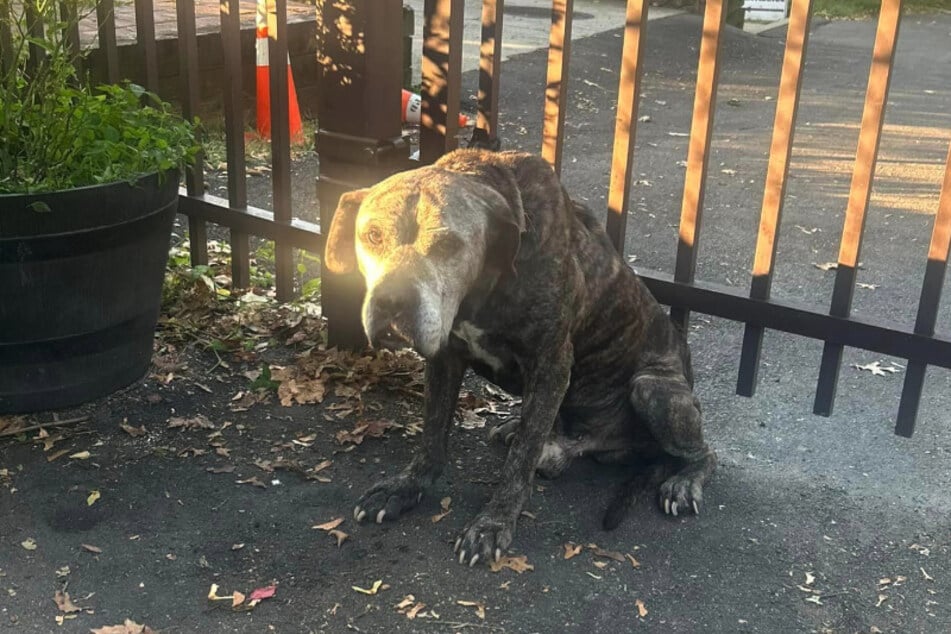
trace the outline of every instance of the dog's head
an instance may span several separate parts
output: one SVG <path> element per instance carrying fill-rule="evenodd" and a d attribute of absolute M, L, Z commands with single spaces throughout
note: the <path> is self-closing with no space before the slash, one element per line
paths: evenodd
<path fill-rule="evenodd" d="M 489 173 L 465 174 L 432 165 L 392 176 L 371 188 L 343 194 L 328 233 L 324 265 L 334 273 L 348 273 L 358 269 L 366 281 L 367 290 L 362 309 L 363 328 L 373 347 L 411 347 L 428 359 L 445 346 L 461 303 L 481 276 L 498 276 L 512 272 L 525 220 L 520 198 L 511 175 Z"/>

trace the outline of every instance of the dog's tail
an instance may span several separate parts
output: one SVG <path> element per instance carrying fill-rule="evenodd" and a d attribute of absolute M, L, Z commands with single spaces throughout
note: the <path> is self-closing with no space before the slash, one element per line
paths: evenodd
<path fill-rule="evenodd" d="M 648 491 L 652 493 L 656 491 L 660 484 L 674 472 L 676 466 L 672 460 L 665 458 L 661 458 L 655 461 L 639 463 L 627 480 L 619 486 L 603 517 L 602 526 L 604 530 L 615 530 L 626 517 L 636 501 L 639 494 Z"/>

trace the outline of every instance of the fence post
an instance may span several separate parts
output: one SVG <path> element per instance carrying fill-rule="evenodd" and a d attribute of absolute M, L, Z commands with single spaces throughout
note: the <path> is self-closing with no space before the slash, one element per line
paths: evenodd
<path fill-rule="evenodd" d="M 391 174 L 409 167 L 409 143 L 403 139 L 400 112 L 402 73 L 402 0 L 317 0 L 317 28 L 319 73 L 318 129 L 315 140 L 320 164 L 317 188 L 322 233 L 326 236 L 341 193 L 371 185 Z M 360 319 L 360 308 L 365 290 L 359 274 L 340 276 L 323 269 L 321 289 L 323 313 L 328 323 L 328 345 L 357 349 L 367 345 Z"/>

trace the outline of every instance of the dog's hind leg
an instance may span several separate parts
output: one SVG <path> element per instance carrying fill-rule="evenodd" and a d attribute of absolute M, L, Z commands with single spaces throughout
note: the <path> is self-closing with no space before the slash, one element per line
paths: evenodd
<path fill-rule="evenodd" d="M 705 481 L 714 471 L 717 463 L 716 455 L 703 439 L 700 407 L 683 373 L 657 373 L 643 371 L 633 376 L 630 401 L 639 419 L 646 423 L 652 435 L 666 453 L 683 461 L 683 467 L 661 484 L 659 502 L 665 513 L 675 515 L 686 508 L 698 513 L 702 499 L 702 488 Z"/>

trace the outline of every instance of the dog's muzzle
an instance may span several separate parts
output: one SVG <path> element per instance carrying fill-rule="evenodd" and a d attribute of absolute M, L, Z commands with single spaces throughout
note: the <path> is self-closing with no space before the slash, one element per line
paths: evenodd
<path fill-rule="evenodd" d="M 415 330 L 420 301 L 418 291 L 414 285 L 396 280 L 378 286 L 374 291 L 370 301 L 367 336 L 372 346 L 378 348 L 385 348 L 395 350 L 414 346 L 416 338 Z"/>

